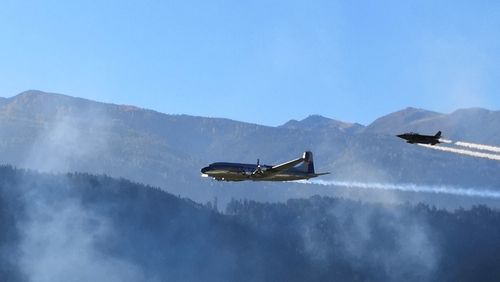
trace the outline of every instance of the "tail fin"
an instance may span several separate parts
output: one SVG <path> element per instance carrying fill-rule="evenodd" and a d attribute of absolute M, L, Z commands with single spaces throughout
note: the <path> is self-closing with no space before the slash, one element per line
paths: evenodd
<path fill-rule="evenodd" d="M 440 138 L 442 133 L 440 132 L 442 131 L 438 131 L 435 136 L 436 138 Z"/>
<path fill-rule="evenodd" d="M 299 170 L 312 174 L 316 173 L 315 172 L 313 158 L 313 153 L 310 151 L 306 151 L 303 156 L 304 160 L 304 161 L 298 168 Z"/>

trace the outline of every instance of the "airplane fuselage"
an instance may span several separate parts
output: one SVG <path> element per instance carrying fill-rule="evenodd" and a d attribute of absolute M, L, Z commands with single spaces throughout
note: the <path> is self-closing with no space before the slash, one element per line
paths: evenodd
<path fill-rule="evenodd" d="M 308 179 L 329 173 L 315 173 L 312 152 L 307 151 L 303 153 L 302 157 L 272 166 L 268 165 L 260 165 L 259 159 L 256 164 L 233 163 L 227 162 L 219 162 L 213 163 L 208 166 L 201 169 L 202 176 L 211 177 L 220 181 L 242 181 L 246 180 L 259 181 L 290 181 Z"/>
<path fill-rule="evenodd" d="M 414 144 L 416 143 L 421 144 L 426 144 L 435 145 L 441 143 L 439 140 L 440 137 L 436 136 L 428 135 L 424 135 L 413 133 L 407 133 L 403 134 L 397 135 L 397 137 L 407 140 L 407 143 Z"/>
<path fill-rule="evenodd" d="M 246 180 L 259 181 L 289 181 L 309 179 L 323 174 L 308 173 L 295 168 L 290 168 L 267 177 L 264 173 L 259 173 L 259 169 L 265 171 L 272 168 L 272 166 L 264 165 L 258 166 L 254 164 L 232 163 L 222 162 L 216 162 L 218 163 L 213 163 L 208 166 L 201 169 L 201 173 L 206 176 L 222 181 L 242 181 Z"/>

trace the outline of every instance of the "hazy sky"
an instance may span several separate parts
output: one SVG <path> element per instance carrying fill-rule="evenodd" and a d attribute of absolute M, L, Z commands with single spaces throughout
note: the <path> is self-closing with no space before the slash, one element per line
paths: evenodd
<path fill-rule="evenodd" d="M 337 119 L 367 124 L 378 116 L 410 106 L 450 113 L 457 108 L 477 106 L 500 110 L 500 1 L 441 1 L 437 0 L 395 1 L 272 1 L 121 1 L 33 1 L 5 0 L 0 3 L 0 96 L 9 97 L 28 89 L 36 89 L 120 104 L 131 104 L 164 112 L 228 118 L 271 125 L 281 124 L 290 119 L 300 119 L 314 113 Z"/>

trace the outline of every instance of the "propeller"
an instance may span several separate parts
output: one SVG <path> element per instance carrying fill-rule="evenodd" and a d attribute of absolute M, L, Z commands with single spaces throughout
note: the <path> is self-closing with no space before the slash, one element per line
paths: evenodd
<path fill-rule="evenodd" d="M 252 175 L 259 174 L 263 173 L 262 168 L 260 164 L 260 159 L 257 159 L 257 166 L 256 170 L 252 173 Z"/>

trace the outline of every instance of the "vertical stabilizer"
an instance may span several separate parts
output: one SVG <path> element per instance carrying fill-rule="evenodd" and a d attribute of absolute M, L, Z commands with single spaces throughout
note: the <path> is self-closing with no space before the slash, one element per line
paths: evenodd
<path fill-rule="evenodd" d="M 436 138 L 440 138 L 442 133 L 440 132 L 442 131 L 438 131 L 435 136 Z"/>
<path fill-rule="evenodd" d="M 315 172 L 313 158 L 313 153 L 309 151 L 305 151 L 303 156 L 304 160 L 304 162 L 297 168 L 300 169 L 302 171 L 312 174 L 316 173 Z"/>

